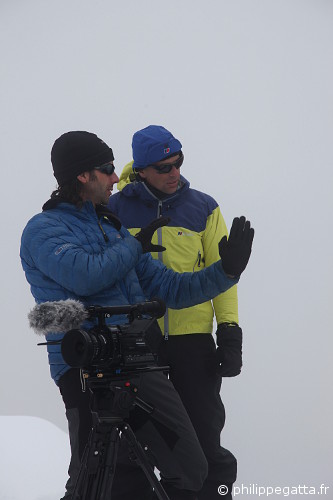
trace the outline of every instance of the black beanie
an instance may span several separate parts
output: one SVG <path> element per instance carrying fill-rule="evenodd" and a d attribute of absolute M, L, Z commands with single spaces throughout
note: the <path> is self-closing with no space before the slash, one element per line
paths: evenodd
<path fill-rule="evenodd" d="M 62 135 L 55 141 L 51 151 L 51 160 L 53 167 L 54 175 L 60 187 L 61 186 L 74 179 L 83 172 L 92 170 L 96 167 L 114 160 L 112 149 L 103 141 L 94 134 L 86 131 L 71 131 Z"/>

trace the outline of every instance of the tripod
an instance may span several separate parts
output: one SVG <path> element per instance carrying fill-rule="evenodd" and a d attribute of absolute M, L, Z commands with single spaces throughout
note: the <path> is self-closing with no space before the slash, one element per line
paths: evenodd
<path fill-rule="evenodd" d="M 136 405 L 143 409 L 148 413 L 152 413 L 155 409 L 136 396 L 137 388 L 129 379 L 123 376 L 116 380 L 112 378 L 100 381 L 97 377 L 88 377 L 85 382 L 92 394 L 91 408 L 93 420 L 93 427 L 81 461 L 81 465 L 75 488 L 72 496 L 73 500 L 112 500 L 111 491 L 115 470 L 120 439 L 120 434 L 126 441 L 130 451 L 130 455 L 135 457 L 136 461 L 141 467 L 159 500 L 170 500 L 154 473 L 154 468 L 150 463 L 143 448 L 137 440 L 132 428 L 124 419 L 129 417 L 130 410 Z"/>

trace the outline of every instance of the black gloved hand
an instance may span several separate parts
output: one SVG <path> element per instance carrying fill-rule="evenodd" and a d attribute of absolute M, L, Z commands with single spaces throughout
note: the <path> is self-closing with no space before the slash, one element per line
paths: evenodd
<path fill-rule="evenodd" d="M 238 218 L 234 218 L 228 240 L 226 236 L 224 236 L 219 243 L 219 252 L 225 273 L 231 276 L 240 276 L 246 267 L 250 257 L 254 235 L 254 229 L 250 227 L 250 221 L 246 221 L 244 216 Z"/>
<path fill-rule="evenodd" d="M 154 220 L 146 227 L 141 229 L 141 231 L 136 234 L 135 237 L 141 244 L 143 253 L 164 251 L 167 249 L 160 245 L 155 245 L 150 242 L 154 233 L 159 227 L 166 226 L 170 221 L 170 217 L 161 217 Z"/>
<path fill-rule="evenodd" d="M 223 323 L 218 326 L 216 334 L 218 347 L 216 351 L 216 357 L 218 365 L 217 369 L 217 373 L 223 377 L 233 377 L 240 374 L 242 365 L 242 329 L 235 323 Z"/>

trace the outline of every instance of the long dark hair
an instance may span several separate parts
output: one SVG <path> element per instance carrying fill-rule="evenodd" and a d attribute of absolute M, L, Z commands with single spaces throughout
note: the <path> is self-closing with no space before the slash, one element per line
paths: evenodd
<path fill-rule="evenodd" d="M 83 201 L 80 194 L 82 185 L 80 181 L 76 178 L 63 185 L 58 187 L 57 189 L 53 191 L 50 197 L 53 200 L 65 201 L 75 205 L 79 208 L 83 205 Z"/>

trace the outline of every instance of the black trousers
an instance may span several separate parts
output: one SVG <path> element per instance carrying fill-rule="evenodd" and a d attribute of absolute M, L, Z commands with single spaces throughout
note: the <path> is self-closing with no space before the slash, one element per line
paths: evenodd
<path fill-rule="evenodd" d="M 148 447 L 149 457 L 161 474 L 162 482 L 171 500 L 192 499 L 197 498 L 195 492 L 201 489 L 208 472 L 207 462 L 193 427 L 180 399 L 172 384 L 162 372 L 154 372 L 141 375 L 138 396 L 167 416 L 169 428 L 161 427 L 152 419 L 143 418 L 139 409 L 137 415 L 132 415 L 130 423 L 134 428 L 137 438 L 142 445 Z M 80 373 L 78 369 L 71 369 L 60 378 L 59 386 L 65 405 L 69 428 L 69 432 L 72 454 L 69 469 L 69 479 L 66 485 L 66 493 L 63 499 L 70 500 L 74 489 L 82 455 L 92 427 L 92 416 L 90 410 L 90 393 L 81 391 Z M 112 500 L 150 500 L 153 493 L 149 483 L 140 467 L 129 460 L 126 442 L 121 440 L 115 476 L 112 491 Z"/>
<path fill-rule="evenodd" d="M 232 487 L 237 475 L 237 462 L 232 453 L 220 445 L 220 437 L 225 421 L 225 413 L 224 406 L 221 400 L 220 393 L 222 378 L 215 373 L 215 355 L 216 347 L 212 334 L 189 334 L 185 335 L 170 336 L 168 341 L 164 341 L 160 349 L 160 362 L 170 365 L 170 379 L 179 394 L 191 420 L 208 463 L 208 475 L 201 490 L 198 494 L 199 500 L 213 500 L 230 499 Z M 228 495 L 222 496 L 218 494 L 218 488 L 221 484 L 227 486 L 229 491 Z"/>

